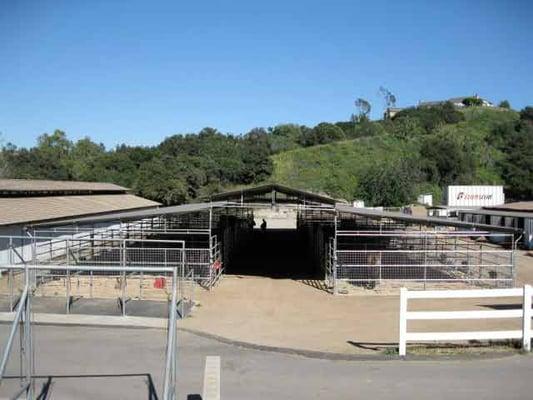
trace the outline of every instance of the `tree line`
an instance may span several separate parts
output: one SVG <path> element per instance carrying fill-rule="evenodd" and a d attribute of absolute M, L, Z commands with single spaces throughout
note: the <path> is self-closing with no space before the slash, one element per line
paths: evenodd
<path fill-rule="evenodd" d="M 418 194 L 425 192 L 432 193 L 438 202 L 442 196 L 443 189 L 448 185 L 503 184 L 508 200 L 533 200 L 533 107 L 526 107 L 518 114 L 518 118 L 512 118 L 498 111 L 484 110 L 491 112 L 493 120 L 490 124 L 486 123 L 482 108 L 473 110 L 470 121 L 465 121 L 465 112 L 460 112 L 449 103 L 441 106 L 426 108 L 412 108 L 401 111 L 390 121 L 383 123 L 390 135 L 410 143 L 410 153 L 403 158 L 371 166 L 362 175 L 353 196 L 366 200 L 371 205 L 400 206 L 414 202 Z M 498 121 L 498 115 L 507 117 Z"/>
<path fill-rule="evenodd" d="M 103 144 L 94 142 L 88 137 L 75 141 L 70 140 L 65 132 L 58 130 L 40 135 L 35 146 L 28 148 L 18 147 L 10 143 L 2 147 L 2 176 L 11 178 L 70 180 L 111 182 L 131 188 L 140 195 L 160 202 L 166 205 L 183 203 L 218 192 L 227 187 L 257 183 L 267 180 L 272 173 L 273 166 L 270 156 L 276 153 L 302 147 L 328 143 L 353 137 L 359 133 L 352 128 L 346 132 L 336 124 L 321 123 L 312 128 L 294 124 L 283 124 L 270 128 L 256 128 L 243 135 L 224 134 L 213 128 L 205 128 L 197 133 L 187 134 L 178 134 L 168 137 L 156 146 L 131 146 L 124 144 L 108 150 Z"/>
<path fill-rule="evenodd" d="M 168 137 L 156 146 L 131 146 L 123 144 L 109 150 L 102 144 L 94 142 L 88 137 L 75 141 L 70 140 L 65 132 L 59 130 L 39 136 L 35 146 L 28 148 L 8 144 L 2 147 L 0 173 L 7 178 L 48 179 L 111 182 L 131 188 L 141 196 L 158 201 L 166 205 L 178 204 L 205 197 L 231 187 L 269 181 L 273 172 L 272 155 L 302 148 L 361 138 L 388 137 L 405 142 L 411 150 L 409 157 L 375 164 L 364 171 L 352 192 L 354 198 L 362 198 L 372 205 L 396 206 L 412 202 L 421 189 L 433 190 L 451 184 L 506 182 L 512 199 L 533 199 L 533 107 L 524 108 L 517 120 L 497 125 L 482 142 L 456 135 L 453 130 L 443 129 L 449 126 L 458 126 L 465 121 L 465 114 L 449 103 L 433 107 L 405 109 L 389 120 L 369 121 L 363 104 L 358 104 L 364 110 L 354 119 L 333 123 L 324 122 L 312 127 L 294 124 L 283 124 L 270 128 L 255 128 L 243 135 L 224 134 L 213 128 L 205 128 L 195 134 L 179 134 Z M 480 147 L 486 146 L 491 156 L 483 162 L 484 152 Z M 340 195 L 333 189 L 328 194 L 335 196 Z M 488 172 L 480 174 L 484 167 Z"/>

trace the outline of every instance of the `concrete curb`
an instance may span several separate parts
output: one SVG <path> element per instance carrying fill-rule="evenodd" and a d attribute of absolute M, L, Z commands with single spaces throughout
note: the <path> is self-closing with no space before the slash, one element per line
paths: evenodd
<path fill-rule="evenodd" d="M 299 349 L 258 344 L 236 340 L 190 328 L 178 327 L 178 330 L 225 344 L 246 349 L 299 356 L 313 359 L 337 361 L 465 361 L 501 359 L 521 354 L 517 351 L 477 353 L 439 356 L 435 355 L 412 355 L 402 358 L 395 354 L 350 354 Z M 34 322 L 39 325 L 60 326 L 85 326 L 111 328 L 146 329 L 167 329 L 167 319 L 157 318 L 124 316 L 101 316 L 74 314 L 67 315 L 63 314 L 57 314 L 35 313 Z M 7 312 L 0 312 L 0 323 L 10 323 L 13 319 L 15 313 Z"/>
<path fill-rule="evenodd" d="M 400 357 L 395 354 L 352 354 L 307 350 L 256 344 L 230 339 L 220 336 L 188 328 L 177 328 L 181 331 L 185 332 L 216 341 L 225 344 L 246 349 L 279 353 L 299 356 L 314 359 L 336 361 L 460 361 L 491 360 L 500 359 L 518 355 L 519 352 L 511 351 L 492 353 L 480 353 L 464 354 L 440 356 L 436 355 L 409 355 L 406 357 Z"/>

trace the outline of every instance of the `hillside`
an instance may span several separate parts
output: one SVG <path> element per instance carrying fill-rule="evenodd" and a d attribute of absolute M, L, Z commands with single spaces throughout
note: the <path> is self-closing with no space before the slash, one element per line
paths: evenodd
<path fill-rule="evenodd" d="M 146 147 L 123 144 L 110 150 L 86 137 L 72 142 L 62 130 L 39 136 L 35 147 L 19 148 L 12 144 L 3 145 L 0 154 L 0 176 L 9 178 L 48 179 L 110 182 L 131 188 L 136 194 L 169 205 L 195 201 L 225 190 L 272 181 L 349 200 L 361 198 L 371 205 L 398 206 L 412 201 L 422 192 L 433 193 L 437 202 L 444 186 L 450 184 L 479 184 L 506 183 L 509 198 L 527 200 L 533 198 L 533 107 L 526 107 L 519 113 L 509 110 L 472 107 L 459 111 L 450 103 L 428 108 L 412 108 L 401 111 L 391 120 L 371 121 L 362 113 L 351 120 L 332 123 L 322 122 L 313 127 L 295 124 L 283 124 L 268 128 L 254 128 L 244 135 L 225 134 L 213 128 L 205 128 L 196 133 L 171 135 L 157 145 Z"/>
<path fill-rule="evenodd" d="M 406 158 L 412 157 L 414 152 L 418 151 L 416 142 L 407 142 L 388 135 L 356 139 L 288 151 L 273 156 L 274 169 L 272 177 L 272 181 L 317 192 L 323 192 L 348 200 L 352 198 L 359 178 L 369 167 Z"/>
<path fill-rule="evenodd" d="M 418 134 L 413 136 L 399 137 L 393 133 L 396 122 L 391 123 L 381 135 L 286 151 L 272 156 L 274 167 L 271 181 L 324 193 L 350 200 L 360 195 L 359 184 L 368 172 L 405 161 L 424 169 L 428 161 L 420 151 L 432 140 L 450 140 L 472 161 L 467 167 L 474 169 L 468 177 L 462 177 L 469 182 L 448 182 L 452 183 L 476 183 L 481 184 L 502 183 L 501 174 L 497 167 L 497 163 L 502 157 L 502 152 L 491 143 L 491 135 L 497 127 L 514 125 L 519 118 L 518 112 L 485 109 L 473 107 L 463 111 L 464 120 L 456 123 L 444 124 L 428 134 Z M 415 191 L 431 191 L 439 198 L 441 185 L 430 178 L 426 172 L 416 184 Z"/>

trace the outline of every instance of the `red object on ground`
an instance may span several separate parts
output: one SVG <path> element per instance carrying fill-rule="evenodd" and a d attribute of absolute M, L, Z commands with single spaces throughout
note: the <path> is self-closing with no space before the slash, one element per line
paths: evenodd
<path fill-rule="evenodd" d="M 155 278 L 154 284 L 154 288 L 159 289 L 164 289 L 166 285 L 166 279 L 163 277 L 157 277 L 159 278 Z"/>
<path fill-rule="evenodd" d="M 222 265 L 220 261 L 221 260 L 217 260 L 213 263 L 212 267 L 214 270 L 218 270 L 220 269 Z"/>

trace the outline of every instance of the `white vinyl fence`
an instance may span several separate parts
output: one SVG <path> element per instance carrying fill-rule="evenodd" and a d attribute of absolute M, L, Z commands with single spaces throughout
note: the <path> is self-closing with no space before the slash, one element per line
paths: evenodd
<path fill-rule="evenodd" d="M 403 287 L 400 292 L 399 351 L 400 356 L 406 356 L 406 344 L 410 341 L 420 342 L 429 341 L 449 341 L 484 340 L 522 339 L 522 346 L 525 351 L 531 351 L 531 336 L 532 300 L 533 290 L 530 285 L 526 285 L 522 288 L 496 289 L 461 290 L 409 291 Z M 522 297 L 522 308 L 518 309 L 491 310 L 487 311 L 481 310 L 459 311 L 408 311 L 408 299 L 435 299 L 498 298 L 500 297 Z M 522 318 L 522 330 L 474 331 L 452 332 L 408 332 L 407 322 L 413 320 L 461 320 L 484 319 L 517 319 Z"/>

